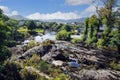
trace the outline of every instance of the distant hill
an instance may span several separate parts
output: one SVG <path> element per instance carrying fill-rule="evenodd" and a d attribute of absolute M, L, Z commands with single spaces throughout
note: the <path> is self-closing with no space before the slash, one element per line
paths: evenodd
<path fill-rule="evenodd" d="M 66 20 L 58 19 L 46 20 L 40 20 L 38 21 L 47 22 L 51 22 L 64 23 L 71 23 L 76 22 L 80 23 L 84 21 L 85 18 L 77 18 L 79 19 L 74 19 Z M 8 16 L 11 18 L 17 20 L 30 20 L 20 15 L 14 15 L 12 16 Z"/>
<path fill-rule="evenodd" d="M 12 16 L 8 16 L 11 18 L 17 20 L 26 20 L 27 18 L 22 17 L 24 16 L 18 15 L 14 15 Z"/>
<path fill-rule="evenodd" d="M 51 22 L 64 23 L 69 23 L 76 22 L 80 23 L 84 21 L 85 18 L 78 18 L 80 19 L 76 19 L 64 20 L 58 19 L 46 20 L 41 20 L 39 21 Z"/>

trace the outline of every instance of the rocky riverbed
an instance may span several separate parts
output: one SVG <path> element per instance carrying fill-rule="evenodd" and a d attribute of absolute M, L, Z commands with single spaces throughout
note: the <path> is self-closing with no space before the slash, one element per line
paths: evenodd
<path fill-rule="evenodd" d="M 68 74 L 71 78 L 71 80 L 75 79 L 75 78 L 79 80 L 120 80 L 120 73 L 119 69 L 115 70 L 110 68 L 110 64 L 114 59 L 114 61 L 119 60 L 120 56 L 120 55 L 115 52 L 117 51 L 110 51 L 102 49 L 97 49 L 85 47 L 84 45 L 78 44 L 73 44 L 68 42 L 62 41 L 50 41 L 50 43 L 46 45 L 42 44 L 38 46 L 36 46 L 24 52 L 23 50 L 22 52 L 22 48 L 21 46 L 19 51 L 18 49 L 19 57 L 18 55 L 18 59 L 26 59 L 30 57 L 35 54 L 39 55 L 41 58 L 43 60 L 49 63 L 54 65 L 55 66 L 60 67 L 62 71 L 66 74 Z"/>

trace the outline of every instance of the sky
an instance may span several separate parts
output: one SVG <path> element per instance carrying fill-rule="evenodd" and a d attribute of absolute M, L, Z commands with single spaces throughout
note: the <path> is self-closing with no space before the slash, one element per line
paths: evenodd
<path fill-rule="evenodd" d="M 95 14 L 95 10 L 96 11 L 94 6 L 93 5 L 91 0 L 0 0 L 0 8 L 5 12 L 3 13 L 9 16 L 16 15 L 21 15 L 27 18 L 32 19 L 37 19 L 35 20 L 40 19 L 46 20 L 53 19 L 65 19 L 63 20 L 75 19 L 84 17 L 88 17 L 92 15 L 93 14 Z"/>

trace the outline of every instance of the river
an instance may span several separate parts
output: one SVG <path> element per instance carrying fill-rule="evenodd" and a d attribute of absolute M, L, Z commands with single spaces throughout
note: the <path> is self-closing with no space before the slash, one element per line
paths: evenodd
<path fill-rule="evenodd" d="M 56 40 L 56 32 L 47 32 L 49 33 L 45 33 L 44 35 L 38 35 L 33 37 L 33 40 L 37 42 L 42 42 L 47 39 L 55 41 L 53 40 Z M 79 38 L 83 35 L 71 35 L 71 38 Z M 28 39 L 24 41 L 24 44 L 28 43 L 30 40 Z"/>

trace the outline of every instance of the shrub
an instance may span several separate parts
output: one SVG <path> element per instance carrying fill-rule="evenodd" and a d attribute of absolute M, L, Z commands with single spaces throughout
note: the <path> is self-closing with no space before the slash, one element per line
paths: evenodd
<path fill-rule="evenodd" d="M 67 75 L 63 74 L 58 75 L 60 76 L 56 76 L 54 80 L 70 80 L 70 79 Z"/>
<path fill-rule="evenodd" d="M 32 40 L 27 44 L 26 48 L 27 50 L 36 46 L 37 46 L 37 43 L 33 40 Z"/>
<path fill-rule="evenodd" d="M 98 39 L 98 42 L 96 43 L 98 48 L 102 47 L 104 44 L 104 39 Z"/>
<path fill-rule="evenodd" d="M 35 67 L 39 65 L 38 64 L 40 61 L 40 57 L 39 56 L 35 54 L 35 55 L 32 56 L 32 57 L 25 60 L 24 63 L 25 66 L 31 66 Z"/>
<path fill-rule="evenodd" d="M 48 45 L 54 44 L 54 42 L 48 39 L 44 41 L 40 44 L 43 46 L 50 46 Z"/>
<path fill-rule="evenodd" d="M 61 30 L 63 31 L 59 31 L 56 36 L 57 41 L 58 40 L 61 40 L 70 41 L 71 37 L 70 33 L 65 30 Z"/>
<path fill-rule="evenodd" d="M 7 48 L 8 47 L 0 47 L 0 51 L 1 49 L 0 54 L 0 62 L 4 62 L 6 60 L 10 57 L 11 57 L 12 54 L 11 53 Z"/>
<path fill-rule="evenodd" d="M 41 76 L 37 73 L 35 71 L 31 70 L 28 71 L 27 69 L 24 69 L 20 71 L 20 73 L 22 80 L 47 80 L 45 77 Z"/>
<path fill-rule="evenodd" d="M 49 74 L 49 70 L 51 65 L 42 60 L 38 63 L 38 67 L 37 67 L 40 71 L 44 73 Z"/>
<path fill-rule="evenodd" d="M 74 43 L 78 43 L 82 42 L 82 39 L 80 38 L 76 38 L 72 39 L 73 44 Z"/>
<path fill-rule="evenodd" d="M 0 71 L 0 79 L 2 76 L 2 80 L 22 80 L 20 76 L 19 71 L 22 69 L 20 64 L 16 62 L 12 62 L 6 61 L 3 66 L 1 70 Z"/>
<path fill-rule="evenodd" d="M 13 40 L 9 41 L 7 43 L 8 48 L 9 47 L 13 47 L 17 45 L 17 42 Z"/>
<path fill-rule="evenodd" d="M 113 60 L 110 64 L 110 68 L 114 69 L 115 70 L 120 70 L 120 64 L 119 63 L 115 63 Z"/>

